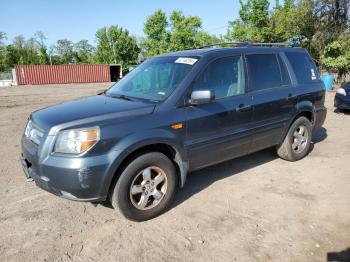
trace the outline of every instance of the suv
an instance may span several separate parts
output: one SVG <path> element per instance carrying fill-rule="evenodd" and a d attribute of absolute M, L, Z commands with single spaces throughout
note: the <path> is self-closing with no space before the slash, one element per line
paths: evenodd
<path fill-rule="evenodd" d="M 33 179 L 39 187 L 64 198 L 81 201 L 102 202 L 107 200 L 128 219 L 139 221 L 150 219 L 160 214 L 169 206 L 177 187 L 183 187 L 189 172 L 271 147 L 276 147 L 277 154 L 285 160 L 294 161 L 301 159 L 308 153 L 314 127 L 322 125 L 326 117 L 325 98 L 325 89 L 315 65 L 306 51 L 302 48 L 277 45 L 264 46 L 250 43 L 226 48 L 206 48 L 169 53 L 149 59 L 137 67 L 121 80 L 101 94 L 56 105 L 33 112 L 29 119 L 21 140 L 22 154 L 21 159 L 26 176 Z"/>

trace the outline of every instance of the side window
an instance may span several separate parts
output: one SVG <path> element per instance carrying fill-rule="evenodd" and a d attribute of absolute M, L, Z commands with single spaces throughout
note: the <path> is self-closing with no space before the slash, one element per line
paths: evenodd
<path fill-rule="evenodd" d="M 316 66 L 315 65 L 308 54 L 303 52 L 287 52 L 285 53 L 291 65 L 297 79 L 297 80 L 300 84 L 309 83 L 311 82 L 319 79 L 319 77 Z"/>
<path fill-rule="evenodd" d="M 279 65 L 277 58 L 275 54 L 254 54 L 250 55 L 247 55 L 247 62 L 248 70 L 250 85 L 250 90 L 253 91 L 261 90 L 275 87 L 279 87 L 283 85 L 282 82 L 280 70 Z"/>
<path fill-rule="evenodd" d="M 285 64 L 279 55 L 278 58 L 281 72 L 282 84 L 284 86 L 289 86 L 291 84 L 290 77 Z"/>
<path fill-rule="evenodd" d="M 207 67 L 192 84 L 192 90 L 210 90 L 214 92 L 216 99 L 242 94 L 245 92 L 244 75 L 243 65 L 242 61 L 241 56 L 233 56 L 231 57 L 220 58 L 210 63 Z"/>

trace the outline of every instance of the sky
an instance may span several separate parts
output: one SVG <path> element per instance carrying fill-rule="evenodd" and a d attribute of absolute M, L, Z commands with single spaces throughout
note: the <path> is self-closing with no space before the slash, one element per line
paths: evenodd
<path fill-rule="evenodd" d="M 238 16 L 239 4 L 238 0 L 217 0 L 213 1 L 203 0 L 135 0 L 45 0 L 0 0 L 0 31 L 6 33 L 8 43 L 12 41 L 13 37 L 19 35 L 23 35 L 26 39 L 32 36 L 38 31 L 42 31 L 47 38 L 46 43 L 49 45 L 53 44 L 59 39 L 66 38 L 74 42 L 84 39 L 89 40 L 91 44 L 95 44 L 95 32 L 100 28 L 105 26 L 116 25 L 120 26 L 129 30 L 131 34 L 138 37 L 144 36 L 143 29 L 143 25 L 147 17 L 160 8 L 169 15 L 173 10 L 180 10 L 186 15 L 199 16 L 202 20 L 202 26 L 203 30 L 216 35 L 225 34 L 227 30 L 228 21 L 236 19 Z"/>

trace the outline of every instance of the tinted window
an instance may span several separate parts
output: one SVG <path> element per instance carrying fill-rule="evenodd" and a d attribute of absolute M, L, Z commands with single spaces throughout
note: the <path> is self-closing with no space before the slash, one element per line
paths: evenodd
<path fill-rule="evenodd" d="M 280 66 L 281 73 L 282 83 L 284 86 L 289 86 L 290 84 L 290 79 L 289 74 L 288 72 L 285 64 L 279 56 L 278 57 L 278 58 Z"/>
<path fill-rule="evenodd" d="M 206 69 L 199 76 L 193 83 L 192 90 L 210 90 L 214 93 L 216 98 L 220 98 L 237 95 L 244 93 L 244 76 L 243 65 L 242 60 L 240 56 L 236 56 L 232 57 L 227 57 L 218 59 L 210 63 Z"/>
<path fill-rule="evenodd" d="M 250 85 L 250 89 L 253 91 L 266 89 L 276 87 L 282 86 L 280 70 L 276 55 L 274 54 L 255 54 L 253 55 L 247 55 L 247 61 L 249 77 Z"/>
<path fill-rule="evenodd" d="M 289 52 L 285 53 L 291 65 L 296 77 L 298 82 L 302 84 L 302 83 L 306 83 L 311 82 L 318 79 L 319 78 L 316 66 L 307 53 L 295 52 Z"/>

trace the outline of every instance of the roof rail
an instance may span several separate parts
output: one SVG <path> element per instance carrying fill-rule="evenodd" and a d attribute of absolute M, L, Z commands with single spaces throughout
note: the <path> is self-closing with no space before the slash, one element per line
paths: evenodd
<path fill-rule="evenodd" d="M 218 48 L 218 47 L 227 45 L 231 47 L 240 47 L 259 46 L 264 47 L 262 46 L 279 47 L 297 47 L 297 45 L 288 42 L 272 43 L 264 43 L 246 42 L 234 41 L 232 42 L 225 42 L 212 44 L 198 47 L 195 49 L 200 49 L 212 47 L 214 48 Z"/>

